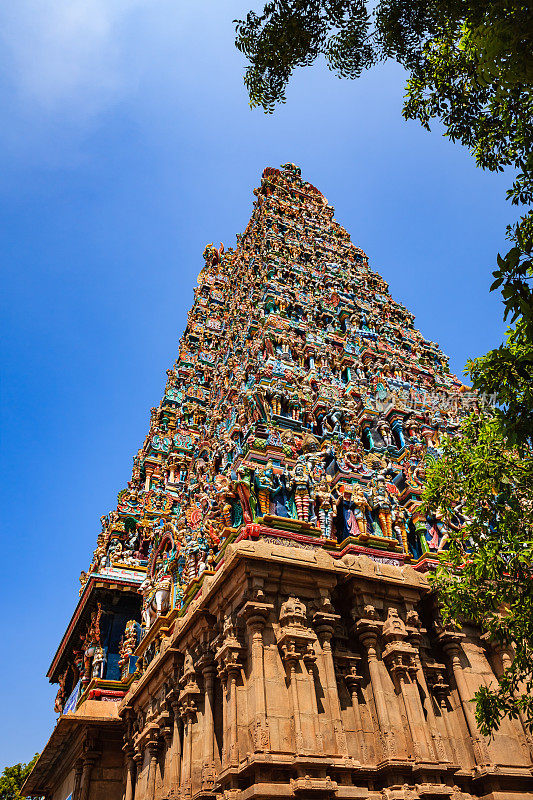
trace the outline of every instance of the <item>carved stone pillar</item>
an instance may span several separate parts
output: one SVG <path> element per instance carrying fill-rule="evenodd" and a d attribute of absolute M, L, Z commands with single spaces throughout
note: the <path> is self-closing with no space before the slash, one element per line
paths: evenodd
<path fill-rule="evenodd" d="M 135 761 L 133 755 L 133 749 L 128 747 L 124 748 L 126 761 L 126 780 L 124 800 L 134 800 L 135 780 Z"/>
<path fill-rule="evenodd" d="M 149 755 L 149 767 L 145 800 L 155 800 L 157 766 L 158 757 L 159 741 L 154 738 L 147 742 L 147 748 Z"/>
<path fill-rule="evenodd" d="M 359 694 L 362 678 L 357 672 L 356 661 L 360 658 L 353 656 L 349 660 L 348 671 L 344 676 L 345 682 L 350 693 L 356 739 L 358 747 L 359 761 L 362 763 L 366 763 L 368 759 L 367 751 L 363 728 L 361 712 L 359 702 Z"/>
<path fill-rule="evenodd" d="M 301 703 L 298 688 L 299 681 L 298 676 L 305 653 L 309 667 L 314 663 L 315 657 L 313 645 L 317 639 L 314 633 L 308 626 L 305 606 L 298 598 L 292 597 L 282 604 L 280 611 L 280 628 L 276 635 L 279 649 L 286 668 L 292 708 L 294 725 L 295 747 L 297 754 L 306 749 L 317 750 L 318 712 L 316 705 L 316 693 L 313 674 L 312 670 L 308 670 L 307 684 L 311 693 L 309 698 L 306 690 L 305 702 Z M 312 735 L 310 731 L 304 731 L 302 725 L 302 714 L 308 707 L 310 702 L 312 711 L 316 710 L 316 725 Z"/>
<path fill-rule="evenodd" d="M 439 673 L 436 680 L 431 687 L 434 695 L 438 703 L 443 721 L 447 738 L 454 763 L 461 764 L 464 760 L 459 751 L 456 738 L 450 724 L 448 704 L 448 698 L 450 687 L 444 680 L 443 675 Z"/>
<path fill-rule="evenodd" d="M 300 654 L 293 648 L 286 646 L 283 650 L 283 659 L 287 667 L 288 673 L 288 678 L 291 696 L 295 738 L 295 744 L 296 752 L 300 753 L 304 747 L 300 709 L 296 676 L 296 671 L 300 658 Z"/>
<path fill-rule="evenodd" d="M 170 767 L 170 773 L 171 775 L 169 796 L 177 796 L 179 792 L 181 767 L 181 744 L 179 726 L 179 719 L 180 715 L 179 708 L 179 701 L 175 696 L 171 701 L 173 715 L 172 736 L 172 745 Z"/>
<path fill-rule="evenodd" d="M 464 635 L 456 632 L 445 631 L 438 636 L 448 657 L 457 688 L 463 713 L 466 723 L 476 762 L 480 766 L 485 766 L 491 763 L 487 747 L 478 730 L 472 703 L 472 698 L 465 679 L 461 660 L 462 650 L 460 643 Z"/>
<path fill-rule="evenodd" d="M 184 728 L 183 755 L 181 773 L 180 793 L 183 797 L 188 798 L 192 796 L 192 736 L 193 722 L 197 711 L 195 702 L 190 696 L 182 701 L 181 708 L 181 714 L 184 721 Z"/>
<path fill-rule="evenodd" d="M 80 800 L 88 800 L 90 788 L 91 776 L 92 771 L 97 759 L 96 755 L 91 754 L 84 757 L 83 762 L 79 796 Z"/>
<path fill-rule="evenodd" d="M 427 726 L 418 689 L 413 681 L 417 671 L 415 658 L 416 652 L 412 645 L 407 642 L 407 629 L 395 608 L 391 607 L 388 612 L 388 616 L 383 628 L 383 637 L 386 643 L 382 655 L 392 677 L 404 707 L 414 752 L 418 761 L 429 762 L 439 758 L 433 750 L 433 742 Z"/>
<path fill-rule="evenodd" d="M 497 677 L 501 678 L 504 672 L 511 667 L 513 658 L 510 648 L 500 644 L 489 642 L 492 649 L 501 666 L 497 673 Z M 533 761 L 533 739 L 524 714 L 521 708 L 518 712 L 518 718 L 520 721 L 525 743 L 529 751 L 530 757 Z"/>
<path fill-rule="evenodd" d="M 172 758 L 172 727 L 168 724 L 161 728 L 161 734 L 164 740 L 164 762 L 163 785 L 163 798 L 173 797 L 172 788 L 172 776 L 171 772 Z"/>
<path fill-rule="evenodd" d="M 255 751 L 259 752 L 270 749 L 270 740 L 266 704 L 263 632 L 268 615 L 274 609 L 271 604 L 255 601 L 248 601 L 239 614 L 245 619 L 251 638 L 251 677 L 254 686 L 255 716 L 253 723 L 252 737 Z"/>
<path fill-rule="evenodd" d="M 240 675 L 240 665 L 235 662 L 226 664 L 228 674 L 228 687 L 229 701 L 228 706 L 229 728 L 229 763 L 234 766 L 238 765 L 239 761 L 238 728 L 238 704 L 237 691 L 238 679 Z"/>
<path fill-rule="evenodd" d="M 135 747 L 133 757 L 135 764 L 134 776 L 133 791 L 133 797 L 135 797 L 137 793 L 139 779 L 141 772 L 144 758 L 144 754 L 143 750 L 139 747 Z"/>
<path fill-rule="evenodd" d="M 223 767 L 227 765 L 228 759 L 228 737 L 227 733 L 228 729 L 228 717 L 227 713 L 228 703 L 228 678 L 227 673 L 223 665 L 219 664 L 218 667 L 218 676 L 221 682 L 222 694 L 222 735 L 221 762 Z"/>
<path fill-rule="evenodd" d="M 439 732 L 431 695 L 428 686 L 420 655 L 421 633 L 419 629 L 420 624 L 417 613 L 411 612 L 411 619 L 415 621 L 419 627 L 411 628 L 411 640 L 414 650 L 413 660 L 414 668 L 414 674 L 418 683 L 427 699 L 426 706 L 427 720 L 434 753 L 438 761 L 445 762 L 449 760 L 445 750 L 440 732 Z"/>
<path fill-rule="evenodd" d="M 202 790 L 213 790 L 215 779 L 214 754 L 215 747 L 214 730 L 214 686 L 215 666 L 212 657 L 206 657 L 202 665 L 202 669 L 204 685 L 204 707 L 203 730 L 203 753 L 202 776 Z"/>
<path fill-rule="evenodd" d="M 379 728 L 379 733 L 385 757 L 395 756 L 397 751 L 390 724 L 385 695 L 381 678 L 381 670 L 377 655 L 377 643 L 380 625 L 373 620 L 361 619 L 355 624 L 361 642 L 366 649 L 367 659 Z"/>
<path fill-rule="evenodd" d="M 73 789 L 72 800 L 80 800 L 80 792 L 82 776 L 83 768 L 83 759 L 79 759 L 75 764 L 74 787 Z"/>
<path fill-rule="evenodd" d="M 323 752 L 323 738 L 320 730 L 317 699 L 316 694 L 314 669 L 316 669 L 316 656 L 311 643 L 308 643 L 307 648 L 303 655 L 303 661 L 306 667 L 309 685 L 309 693 L 311 700 L 313 723 L 313 727 L 315 738 L 317 752 Z"/>
<path fill-rule="evenodd" d="M 192 746 L 193 724 L 197 711 L 196 701 L 200 695 L 200 691 L 196 681 L 196 673 L 191 655 L 187 650 L 185 655 L 183 673 L 180 683 L 181 689 L 179 697 L 180 707 L 180 713 L 184 723 L 183 732 L 183 752 L 181 770 L 180 792 L 183 797 L 190 797 L 192 793 L 192 778 L 193 750 Z"/>
<path fill-rule="evenodd" d="M 224 729 L 223 734 L 224 738 L 223 753 L 225 764 L 237 765 L 239 761 L 238 732 L 238 711 L 237 688 L 238 682 L 241 672 L 242 647 L 237 637 L 235 627 L 231 619 L 227 617 L 224 622 L 224 631 L 222 643 L 218 649 L 215 656 L 224 688 Z"/>
<path fill-rule="evenodd" d="M 339 755 L 348 756 L 348 751 L 346 737 L 342 721 L 334 663 L 331 644 L 335 622 L 340 619 L 339 615 L 320 611 L 313 616 L 322 651 L 326 681 L 326 687 L 330 716 L 334 731 L 336 748 Z"/>

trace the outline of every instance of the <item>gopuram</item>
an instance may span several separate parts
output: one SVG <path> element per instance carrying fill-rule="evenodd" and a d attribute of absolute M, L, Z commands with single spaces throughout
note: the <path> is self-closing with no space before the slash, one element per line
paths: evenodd
<path fill-rule="evenodd" d="M 59 719 L 22 793 L 51 800 L 286 800 L 474 800 L 522 800 L 533 797 L 531 738 L 519 720 L 505 720 L 492 740 L 479 735 L 471 699 L 480 685 L 494 681 L 513 653 L 491 645 L 482 632 L 466 625 L 459 630 L 442 627 L 428 578 L 446 544 L 448 532 L 439 510 L 425 515 L 420 500 L 428 464 L 438 458 L 442 435 L 453 434 L 475 398 L 449 370 L 447 357 L 414 327 L 412 313 L 391 297 L 386 281 L 370 268 L 366 254 L 351 242 L 322 193 L 301 178 L 299 167 L 265 168 L 249 223 L 233 250 L 208 244 L 176 364 L 169 370 L 163 399 L 151 412 L 149 431 L 115 509 L 102 518 L 91 567 L 81 575 L 80 599 L 47 674 L 59 686 L 55 706 Z M 458 527 L 464 523 L 459 500 L 452 521 Z"/>

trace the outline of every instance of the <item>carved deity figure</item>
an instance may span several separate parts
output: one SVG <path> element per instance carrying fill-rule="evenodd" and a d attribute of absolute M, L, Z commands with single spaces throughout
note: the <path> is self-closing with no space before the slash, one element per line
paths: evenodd
<path fill-rule="evenodd" d="M 129 620 L 126 625 L 124 634 L 119 643 L 119 658 L 118 663 L 122 671 L 127 671 L 130 657 L 136 648 L 138 636 L 138 623 L 134 620 Z"/>
<path fill-rule="evenodd" d="M 151 626 L 156 618 L 163 614 L 168 610 L 170 601 L 171 581 L 170 576 L 164 574 L 158 577 L 152 578 L 147 577 L 139 587 L 138 591 L 143 596 L 143 603 L 142 610 L 144 625 L 147 631 Z"/>
<path fill-rule="evenodd" d="M 320 482 L 318 487 L 315 492 L 315 498 L 319 504 L 319 514 L 320 527 L 324 538 L 332 538 L 331 528 L 334 504 L 333 496 L 330 490 L 329 483 L 324 476 Z"/>
<path fill-rule="evenodd" d="M 393 446 L 393 441 L 390 427 L 388 422 L 384 419 L 379 419 L 377 428 L 379 433 L 384 443 L 387 448 Z"/>
<path fill-rule="evenodd" d="M 371 492 L 372 507 L 377 514 L 379 525 L 384 536 L 392 539 L 392 499 L 386 487 L 385 477 L 379 475 L 376 480 Z"/>
<path fill-rule="evenodd" d="M 297 511 L 298 519 L 305 521 L 309 521 L 309 508 L 313 491 L 313 482 L 310 476 L 307 465 L 303 459 L 298 459 L 292 473 L 292 484 L 294 491 L 294 497 Z"/>
<path fill-rule="evenodd" d="M 350 513 L 349 525 L 351 530 L 352 535 L 367 535 L 366 511 L 370 511 L 370 505 L 360 484 L 354 484 L 352 488 L 351 499 L 353 506 Z"/>
<path fill-rule="evenodd" d="M 91 678 L 104 678 L 104 673 L 106 658 L 106 654 L 103 648 L 99 644 L 95 649 L 92 662 Z"/>
<path fill-rule="evenodd" d="M 102 612 L 101 605 L 98 604 L 97 609 L 92 612 L 85 636 L 83 638 L 83 672 L 82 681 L 87 684 L 91 677 L 91 667 L 93 658 L 100 643 L 100 621 Z"/>
<path fill-rule="evenodd" d="M 270 509 L 270 501 L 271 497 L 275 491 L 275 478 L 273 470 L 273 465 L 270 459 L 265 467 L 256 469 L 254 481 L 256 487 L 259 506 L 261 515 L 269 514 Z"/>
<path fill-rule="evenodd" d="M 395 506 L 392 510 L 392 529 L 399 543 L 407 554 L 408 551 L 408 527 L 409 515 L 408 511 L 400 506 Z"/>

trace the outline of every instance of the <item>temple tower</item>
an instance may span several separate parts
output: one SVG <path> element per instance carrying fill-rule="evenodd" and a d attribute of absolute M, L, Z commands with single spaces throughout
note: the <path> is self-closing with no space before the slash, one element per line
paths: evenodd
<path fill-rule="evenodd" d="M 148 434 L 134 461 L 131 481 L 119 494 L 117 508 L 103 518 L 91 567 L 81 575 L 80 600 L 51 665 L 48 678 L 59 685 L 56 703 L 59 720 L 23 791 L 52 800 L 125 800 L 297 798 L 323 800 L 432 800 L 522 800 L 533 797 L 531 740 L 518 720 L 505 720 L 491 741 L 479 735 L 471 700 L 478 686 L 495 681 L 510 654 L 491 648 L 481 632 L 466 626 L 459 632 L 441 627 L 427 577 L 446 545 L 447 531 L 438 513 L 424 514 L 419 501 L 428 463 L 438 458 L 441 436 L 453 433 L 475 399 L 449 370 L 447 357 L 414 327 L 412 314 L 390 296 L 385 279 L 370 269 L 366 254 L 351 242 L 322 193 L 302 178 L 298 166 L 265 169 L 249 223 L 233 250 L 207 245 L 192 308 L 160 405 L 152 409 Z M 454 524 L 463 524 L 459 505 Z"/>

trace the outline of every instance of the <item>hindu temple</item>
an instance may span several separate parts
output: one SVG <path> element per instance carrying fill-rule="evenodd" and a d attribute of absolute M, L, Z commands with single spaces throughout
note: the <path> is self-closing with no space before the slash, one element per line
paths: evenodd
<path fill-rule="evenodd" d="M 447 356 L 415 327 L 413 313 L 391 297 L 386 280 L 370 267 L 368 257 L 334 218 L 334 209 L 293 163 L 264 170 L 249 223 L 233 248 L 207 245 L 175 365 L 168 370 L 163 398 L 151 411 L 147 436 L 134 458 L 131 479 L 119 492 L 117 506 L 102 518 L 92 561 L 80 577 L 79 599 L 49 669 L 48 678 L 57 685 L 57 724 L 23 790 L 25 796 L 57 800 L 414 800 L 522 800 L 533 797 L 532 740 L 520 719 L 506 719 L 490 740 L 479 734 L 472 698 L 480 685 L 494 682 L 513 653 L 492 645 L 481 631 L 465 624 L 460 630 L 443 627 L 428 577 L 446 546 L 449 530 L 439 511 L 424 513 L 420 500 L 428 466 L 439 458 L 442 436 L 455 434 L 476 398 L 449 369 Z M 450 524 L 460 527 L 465 521 L 459 501 Z"/>

